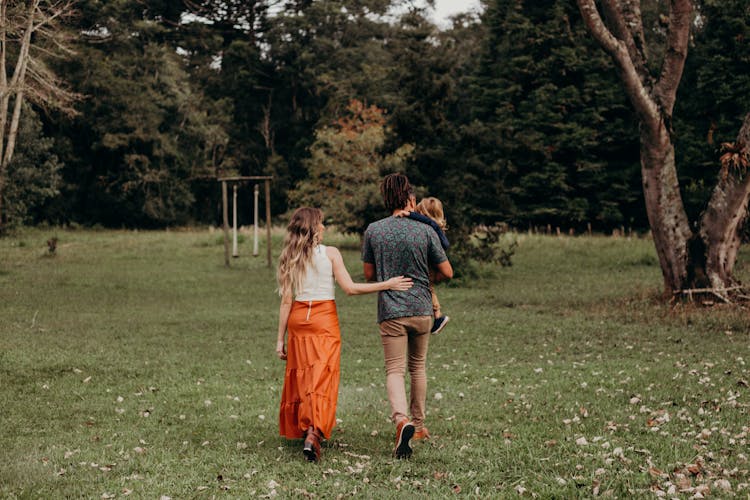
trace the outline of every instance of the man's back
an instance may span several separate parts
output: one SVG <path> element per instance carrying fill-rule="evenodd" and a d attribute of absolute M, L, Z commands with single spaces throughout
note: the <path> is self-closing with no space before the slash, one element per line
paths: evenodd
<path fill-rule="evenodd" d="M 383 281 L 395 276 L 407 276 L 413 279 L 414 285 L 409 291 L 388 291 L 380 292 L 378 298 L 378 322 L 394 318 L 416 316 L 432 316 L 432 304 L 429 283 L 429 268 L 448 259 L 435 232 L 429 226 L 405 217 L 395 217 L 391 216 L 368 225 L 365 235 L 362 258 L 365 263 L 374 264 L 377 281 Z"/>

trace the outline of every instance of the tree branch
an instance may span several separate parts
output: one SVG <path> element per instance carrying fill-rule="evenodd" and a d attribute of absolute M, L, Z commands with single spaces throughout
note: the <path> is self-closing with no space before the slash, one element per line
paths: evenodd
<path fill-rule="evenodd" d="M 3 0 L 0 3 L 0 130 L 4 131 L 7 123 L 7 105 L 8 87 L 6 63 L 7 53 L 7 2 Z M 4 141 L 3 134 L 0 134 L 0 160 L 3 156 L 4 148 Z M 2 186 L 4 179 L 4 170 L 0 161 L 0 187 Z M 0 195 L 1 197 L 3 192 L 0 188 Z M 0 218 L 0 227 L 2 222 Z"/>
<path fill-rule="evenodd" d="M 635 44 L 642 56 L 645 62 L 648 60 L 648 51 L 644 33 L 640 4 L 640 0 L 624 0 L 624 6 L 623 15 L 627 24 L 631 26 L 631 30 L 633 34 Z"/>
<path fill-rule="evenodd" d="M 51 23 L 60 17 L 69 17 L 73 12 L 74 2 L 69 0 L 65 1 L 61 1 L 49 6 L 45 12 L 40 9 L 37 1 L 37 7 L 34 14 L 39 14 L 41 20 L 32 26 L 32 31 L 36 31 L 42 27 Z"/>
<path fill-rule="evenodd" d="M 638 115 L 640 120 L 653 128 L 657 125 L 654 118 L 658 116 L 658 108 L 640 78 L 639 73 L 625 43 L 614 36 L 604 23 L 596 7 L 594 0 L 577 0 L 578 6 L 588 30 L 604 49 L 613 59 L 620 73 L 626 92 Z"/>
<path fill-rule="evenodd" d="M 10 83 L 4 90 L 7 92 L 1 97 L 9 97 L 9 93 L 18 86 L 22 72 L 31 43 L 31 39 L 33 23 L 33 13 L 39 4 L 39 0 L 34 0 L 29 9 L 27 22 L 23 32 L 23 36 L 21 42 L 21 46 L 18 57 Z"/>
<path fill-rule="evenodd" d="M 82 99 L 82 95 L 72 91 L 66 86 L 64 81 L 53 72 L 46 67 L 42 62 L 30 57 L 27 69 L 27 83 L 26 87 L 28 100 L 45 109 L 55 108 L 69 116 L 75 116 L 77 113 L 73 106 L 76 102 Z"/>
<path fill-rule="evenodd" d="M 676 92 L 681 79 L 687 54 L 693 8 L 691 0 L 670 0 L 670 6 L 669 25 L 667 37 L 667 48 L 660 75 L 655 91 L 656 96 L 663 111 L 667 117 L 671 118 L 676 96 Z"/>
<path fill-rule="evenodd" d="M 620 0 L 602 0 L 602 8 L 605 16 L 615 36 L 624 43 L 627 48 L 630 57 L 643 84 L 649 88 L 653 88 L 653 79 L 647 68 L 647 60 L 645 50 L 645 41 L 643 33 L 642 23 L 639 15 L 635 15 L 632 7 L 629 2 L 623 2 L 628 8 L 627 12 L 622 5 Z"/>

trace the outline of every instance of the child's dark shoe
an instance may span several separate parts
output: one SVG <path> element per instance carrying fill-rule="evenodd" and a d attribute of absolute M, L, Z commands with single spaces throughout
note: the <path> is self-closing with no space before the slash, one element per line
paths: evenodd
<path fill-rule="evenodd" d="M 431 334 L 438 334 L 446 326 L 450 319 L 448 315 L 444 315 L 435 319 L 434 323 L 431 330 Z"/>

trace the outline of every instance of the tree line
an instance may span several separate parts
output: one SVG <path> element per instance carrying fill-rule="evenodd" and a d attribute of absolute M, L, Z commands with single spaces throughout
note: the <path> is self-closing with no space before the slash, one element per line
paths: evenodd
<path fill-rule="evenodd" d="M 220 221 L 220 193 L 217 177 L 228 175 L 273 175 L 272 212 L 279 215 L 299 203 L 317 203 L 347 231 L 363 231 L 365 222 L 381 213 L 375 181 L 386 171 L 403 170 L 423 193 L 441 198 L 455 227 L 502 222 L 518 227 L 547 226 L 575 229 L 649 228 L 642 185 L 639 116 L 623 88 L 617 64 L 589 32 L 576 0 L 486 0 L 481 15 L 457 15 L 449 28 L 438 29 L 424 9 L 402 0 L 273 0 L 233 2 L 225 0 L 78 0 L 72 14 L 54 27 L 67 35 L 65 52 L 48 43 L 34 58 L 65 83 L 67 101 L 24 99 L 14 157 L 0 172 L 1 217 L 4 225 L 41 223 L 152 227 Z M 691 15 L 689 50 L 670 121 L 680 189 L 686 212 L 693 220 L 705 210 L 721 168 L 722 143 L 733 143 L 750 105 L 750 6 L 743 0 L 701 0 Z M 644 66 L 655 72 L 668 50 L 669 1 L 644 0 L 639 3 L 645 49 L 651 53 Z M 9 31 L 1 46 L 11 59 L 19 53 L 21 37 Z M 249 203 L 240 216 L 251 222 Z M 252 186 L 243 186 L 244 199 L 250 199 Z M 36 0 L 40 8 L 58 3 Z"/>

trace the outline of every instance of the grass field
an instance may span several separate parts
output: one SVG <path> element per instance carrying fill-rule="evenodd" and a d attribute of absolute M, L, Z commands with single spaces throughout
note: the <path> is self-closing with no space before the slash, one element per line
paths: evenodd
<path fill-rule="evenodd" d="M 280 496 L 393 498 L 408 497 L 620 497 L 749 496 L 750 320 L 747 310 L 718 307 L 711 310 L 667 306 L 658 300 L 662 280 L 650 240 L 521 236 L 513 267 L 494 270 L 485 279 L 459 287 L 439 286 L 441 302 L 452 320 L 444 332 L 432 338 L 428 364 L 430 441 L 417 443 L 411 461 L 392 460 L 393 431 L 384 387 L 383 360 L 375 322 L 375 296 L 338 298 L 343 340 L 338 424 L 318 466 L 303 462 L 299 443 L 278 437 L 277 415 L 284 365 L 274 355 L 278 303 L 272 271 L 265 267 L 264 257 L 251 258 L 249 237 L 231 269 L 224 268 L 220 234 L 203 231 L 158 232 L 25 230 L 0 242 L 0 498 L 243 498 Z M 355 280 L 363 278 L 355 241 L 336 236 Z M 741 255 L 738 274 L 746 283 L 750 278 L 747 251 Z M 60 237 L 56 256 L 48 256 L 45 241 L 54 234 Z"/>

